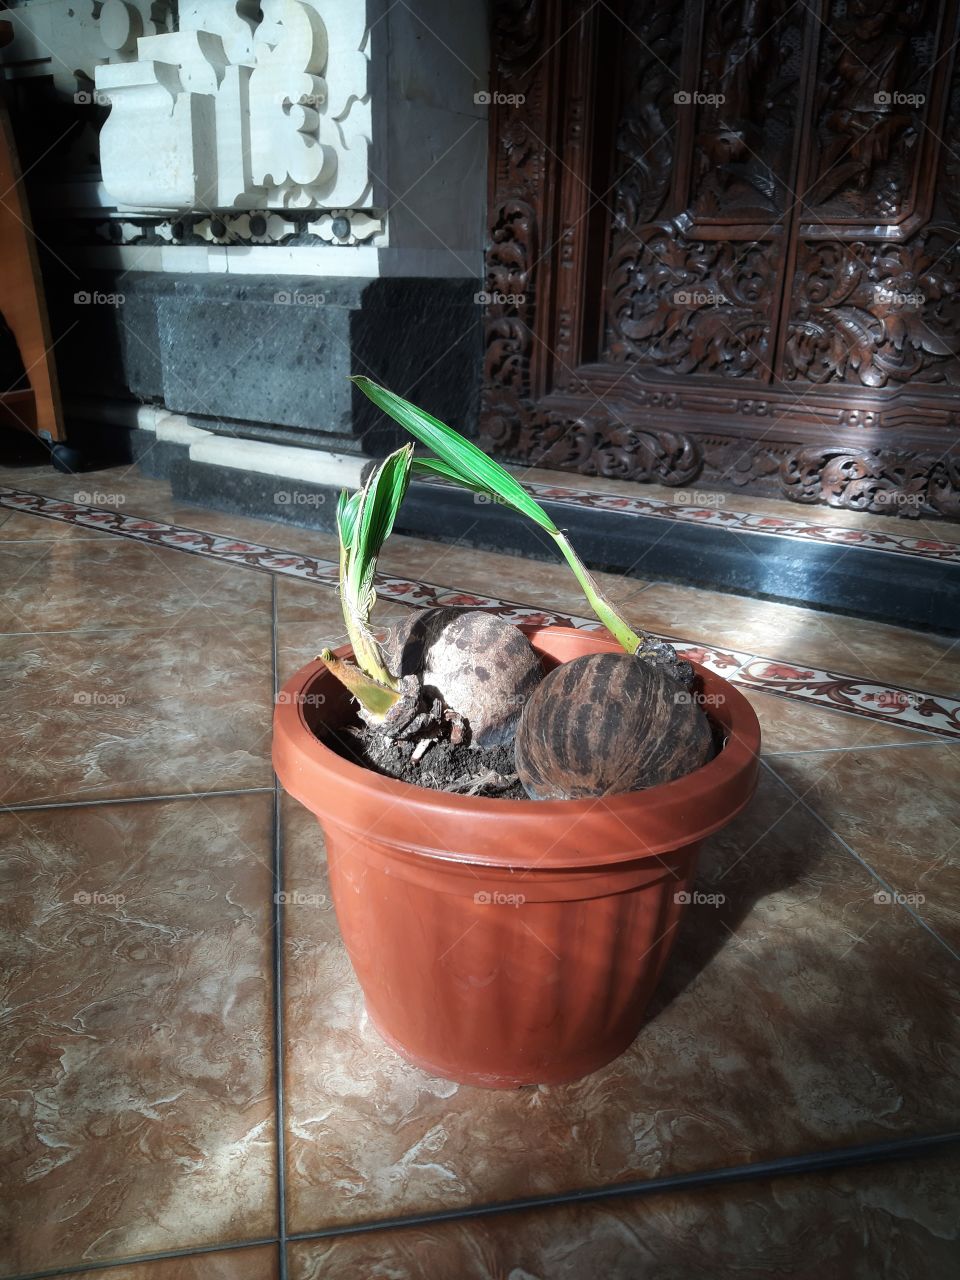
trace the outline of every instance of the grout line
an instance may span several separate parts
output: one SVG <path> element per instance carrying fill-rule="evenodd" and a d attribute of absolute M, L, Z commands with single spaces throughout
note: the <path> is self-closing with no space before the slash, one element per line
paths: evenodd
<path fill-rule="evenodd" d="M 274 774 L 272 831 L 273 845 L 273 868 L 272 883 L 273 895 L 272 932 L 273 952 L 272 957 L 274 1012 L 274 1058 L 277 1173 L 278 1252 L 278 1280 L 287 1280 L 285 1148 L 283 978 L 283 920 L 282 905 L 278 899 L 284 885 L 283 868 L 281 793 L 279 780 Z M 277 620 L 277 577 L 271 577 L 272 676 L 275 705 L 280 686 L 279 675 Z"/>
<path fill-rule="evenodd" d="M 742 1165 L 617 1184 L 607 1187 L 583 1189 L 549 1195 L 537 1196 L 334 1227 L 294 1234 L 289 1239 L 299 1242 L 420 1225 L 434 1225 L 442 1222 L 470 1220 L 504 1213 L 610 1200 L 629 1196 L 640 1197 L 695 1190 L 706 1187 L 828 1171 L 915 1157 L 960 1144 L 960 1132 L 894 1140 L 817 1152 L 806 1155 L 781 1157 Z"/>
<path fill-rule="evenodd" d="M 266 786 L 198 792 L 170 793 L 151 795 L 129 796 L 45 802 L 28 802 L 12 804 L 0 804 L 0 814 L 12 812 L 38 811 L 122 804 L 135 804 L 168 801 L 183 801 L 202 800 L 260 794 L 273 794 L 274 787 Z"/>
<path fill-rule="evenodd" d="M 290 1235 L 288 1241 L 301 1242 L 451 1221 L 466 1221 L 512 1212 L 633 1197 L 643 1197 L 774 1178 L 826 1172 L 940 1154 L 960 1145 L 960 1130 L 942 1133 L 895 1139 L 708 1170 L 583 1189 L 338 1226 Z M 277 1237 L 265 1237 L 247 1241 L 212 1244 L 122 1257 L 105 1262 L 83 1263 L 11 1275 L 4 1280 L 47 1280 L 79 1274 L 94 1274 L 124 1266 L 254 1248 L 277 1243 Z"/>
<path fill-rule="evenodd" d="M 852 847 L 846 839 L 833 828 L 821 814 L 809 804 L 803 796 L 798 794 L 786 779 L 781 776 L 765 759 L 761 758 L 760 763 L 790 794 L 796 803 L 800 805 L 891 895 L 895 903 L 909 915 L 941 945 L 955 960 L 960 961 L 960 956 L 913 908 L 909 903 L 896 901 L 898 891 L 889 883 Z"/>
<path fill-rule="evenodd" d="M 197 1256 L 257 1248 L 276 1243 L 276 1237 L 264 1237 L 246 1241 L 237 1241 L 189 1247 L 182 1249 L 144 1253 L 93 1263 L 82 1262 L 45 1270 L 20 1273 L 3 1278 L 6 1280 L 47 1280 L 47 1278 L 68 1277 L 78 1274 L 94 1274 L 118 1268 L 173 1259 L 187 1259 Z"/>

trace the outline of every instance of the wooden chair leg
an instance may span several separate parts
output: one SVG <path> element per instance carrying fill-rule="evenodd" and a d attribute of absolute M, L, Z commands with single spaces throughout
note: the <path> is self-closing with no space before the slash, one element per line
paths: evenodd
<path fill-rule="evenodd" d="M 0 309 L 17 342 L 33 395 L 30 408 L 20 392 L 16 403 L 11 395 L 2 418 L 58 441 L 65 439 L 59 390 L 51 348 L 52 340 L 29 210 L 21 182 L 21 174 L 8 113 L 0 103 L 0 258 L 4 267 L 0 273 Z"/>

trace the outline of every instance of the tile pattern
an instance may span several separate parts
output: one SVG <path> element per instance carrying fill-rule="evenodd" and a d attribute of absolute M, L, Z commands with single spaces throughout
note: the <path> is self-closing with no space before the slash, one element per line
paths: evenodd
<path fill-rule="evenodd" d="M 107 629 L 111 631 L 168 626 L 180 628 L 219 627 L 228 632 L 255 614 L 269 617 L 270 580 L 263 575 L 249 574 L 217 559 L 188 556 L 147 543 L 97 535 L 95 541 L 81 535 L 68 539 L 0 542 L 0 634 Z M 39 520 L 32 522 L 43 529 L 52 523 Z"/>
<path fill-rule="evenodd" d="M 268 795 L 178 802 L 156 802 L 0 814 L 3 889 L 3 1050 L 0 1254 L 2 1275 L 271 1235 L 276 1232 L 276 1141 L 273 1099 L 270 940 L 272 798 Z"/>
<path fill-rule="evenodd" d="M 875 900 L 880 882 L 840 845 L 782 783 L 766 773 L 751 807 L 702 851 L 697 905 L 690 908 L 646 1023 L 632 1047 L 615 1062 L 576 1084 L 493 1093 L 429 1077 L 393 1054 L 371 1027 L 337 927 L 326 876 L 322 833 L 313 817 L 289 799 L 283 809 L 286 908 L 284 1001 L 287 1210 L 291 1233 L 684 1173 L 949 1128 L 955 1119 L 955 1100 L 943 1084 L 946 1065 L 960 1054 L 960 965 L 907 911 Z"/>
<path fill-rule="evenodd" d="M 949 738 L 960 739 L 960 698 L 814 667 L 798 666 L 744 652 L 691 643 L 673 635 L 666 635 L 683 655 L 713 669 L 731 681 L 785 697 L 837 708 L 874 720 L 897 723 Z M 159 546 L 175 549 L 274 574 L 285 575 L 330 586 L 337 582 L 338 570 L 335 562 L 166 523 L 102 510 L 0 486 L 0 505 Z M 568 625 L 600 629 L 595 619 L 550 612 L 494 597 L 386 574 L 377 578 L 377 594 L 384 600 L 421 606 L 444 604 L 483 608 L 511 621 L 548 625 Z"/>
<path fill-rule="evenodd" d="M 283 1229 L 304 1236 L 333 1227 L 346 1235 L 291 1240 L 285 1251 L 291 1280 L 391 1276 L 409 1280 L 653 1278 L 825 1275 L 941 1278 L 955 1268 L 957 1163 L 939 1159 L 480 1217 L 473 1212 L 490 1201 L 566 1192 L 948 1128 L 956 1118 L 947 1081 L 958 1066 L 957 884 L 949 813 L 956 804 L 956 747 L 934 734 L 919 707 L 869 709 L 825 670 L 787 661 L 811 633 L 786 627 L 780 659 L 758 659 L 736 616 L 710 647 L 694 625 L 684 646 L 744 685 L 775 751 L 753 807 L 703 851 L 699 889 L 647 1023 L 628 1054 L 577 1085 L 494 1094 L 429 1078 L 395 1056 L 370 1029 L 326 889 L 322 831 L 308 813 L 284 797 L 279 830 L 287 895 L 281 910 L 286 1217 L 278 1221 L 272 965 L 272 795 L 139 799 L 166 790 L 250 788 L 269 782 L 270 577 L 275 585 L 275 660 L 281 678 L 342 632 L 332 563 L 236 536 L 225 518 L 204 534 L 178 525 L 179 511 L 149 522 L 55 499 L 48 521 L 3 500 L 4 542 L 25 634 L 1 637 L 16 680 L 4 748 L 6 796 L 28 806 L 0 812 L 0 927 L 4 957 L 0 987 L 0 1276 L 50 1270 L 131 1280 L 277 1277 Z M 414 604 L 464 601 L 514 617 L 596 624 L 573 613 L 545 615 L 533 587 L 522 606 L 497 598 L 497 580 L 453 559 L 451 577 L 479 594 L 384 573 L 378 617 L 384 623 Z M 464 1220 L 353 1231 L 392 1216 L 454 1209 Z M 223 605 L 222 622 L 200 614 L 177 624 L 191 597 L 183 582 Z M 940 659 L 891 635 L 883 643 L 903 645 L 905 678 Z M 883 629 L 866 629 L 847 649 L 859 658 Z M 766 681 L 797 681 L 798 697 L 769 691 Z M 805 691 L 814 676 L 827 678 L 817 697 Z M 629 606 L 643 618 L 645 593 Z"/>
<path fill-rule="evenodd" d="M 891 531 L 833 526 L 796 517 L 768 515 L 732 510 L 722 507 L 690 504 L 690 492 L 682 489 L 675 491 L 673 503 L 650 497 L 618 494 L 601 489 L 542 483 L 524 478 L 524 485 L 535 498 L 568 506 L 655 518 L 687 524 L 711 527 L 740 534 L 773 536 L 881 551 L 890 554 L 960 564 L 960 545 L 930 537 L 913 537 Z M 425 483 L 442 486 L 446 482 L 432 478 Z"/>
<path fill-rule="evenodd" d="M 444 1222 L 290 1244 L 288 1251 L 290 1280 L 544 1280 L 701 1280 L 743 1280 L 747 1276 L 779 1280 L 954 1280 L 960 1240 L 956 1203 L 960 1190 L 960 1159 L 952 1157 L 765 1182 L 500 1214 L 473 1221 Z"/>
<path fill-rule="evenodd" d="M 758 716 L 761 726 L 764 757 L 811 752 L 831 753 L 856 749 L 870 752 L 893 745 L 928 748 L 946 745 L 941 737 L 893 723 L 872 720 L 834 708 L 822 708 L 816 704 L 792 700 L 745 686 L 743 690 Z M 314 655 L 310 654 L 301 661 L 301 666 Z"/>
<path fill-rule="evenodd" d="M 100 1275 L 105 1280 L 277 1280 L 279 1269 L 278 1249 L 274 1244 L 228 1250 L 220 1250 L 194 1254 L 187 1256 L 122 1265 L 103 1271 L 86 1271 L 62 1276 L 59 1280 L 89 1280 Z"/>
<path fill-rule="evenodd" d="M 889 906 L 895 897 L 944 938 L 960 960 L 960 747 L 947 743 L 936 749 L 919 753 L 893 747 L 883 752 L 848 751 L 838 758 L 828 751 L 771 759 L 770 766 L 779 777 L 818 812 L 829 814 L 831 828 L 889 887 L 880 891 Z"/>
<path fill-rule="evenodd" d="M 44 803 L 272 786 L 270 746 L 272 708 L 270 619 L 266 617 L 225 627 L 205 628 L 149 627 L 134 631 L 76 631 L 30 635 L 0 635 L 0 661 L 11 683 L 4 700 L 5 747 L 0 755 L 0 803 Z"/>

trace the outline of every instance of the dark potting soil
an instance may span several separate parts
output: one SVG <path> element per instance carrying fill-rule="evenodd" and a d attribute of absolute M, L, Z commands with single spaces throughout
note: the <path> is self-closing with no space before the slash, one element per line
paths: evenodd
<path fill-rule="evenodd" d="M 484 749 L 452 744 L 448 739 L 434 741 L 419 760 L 412 760 L 415 743 L 391 740 L 367 728 L 343 728 L 325 738 L 326 745 L 343 757 L 386 776 L 428 789 L 500 799 L 528 799 L 516 775 L 512 745 Z"/>

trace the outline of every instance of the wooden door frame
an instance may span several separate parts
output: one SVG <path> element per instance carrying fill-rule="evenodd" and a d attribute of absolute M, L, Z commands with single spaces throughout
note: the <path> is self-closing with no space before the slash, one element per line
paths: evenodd
<path fill-rule="evenodd" d="M 795 498 L 916 516 L 919 507 L 886 501 L 891 489 L 921 495 L 927 510 L 960 515 L 960 463 L 955 447 L 960 419 L 955 389 L 916 385 L 877 389 L 843 384 L 794 389 L 701 376 L 686 379 L 599 360 L 598 297 L 609 250 L 597 226 L 610 221 L 602 205 L 611 182 L 617 68 L 596 67 L 603 25 L 620 21 L 609 7 L 582 0 L 493 0 L 489 191 L 489 236 L 486 264 L 485 355 L 481 423 L 485 446 L 517 462 L 675 485 L 689 484 L 699 477 L 724 485 L 743 482 Z"/>

